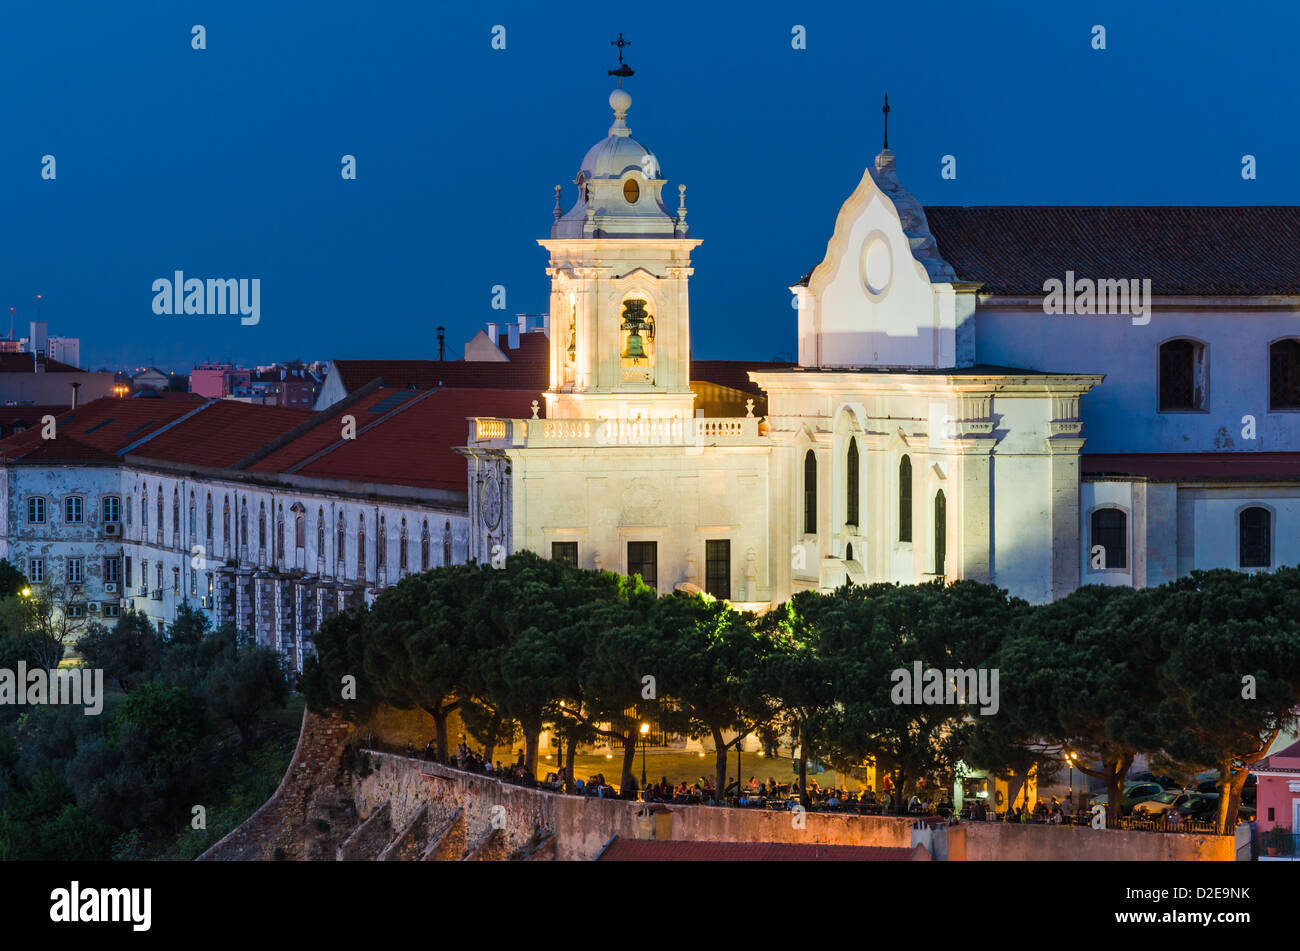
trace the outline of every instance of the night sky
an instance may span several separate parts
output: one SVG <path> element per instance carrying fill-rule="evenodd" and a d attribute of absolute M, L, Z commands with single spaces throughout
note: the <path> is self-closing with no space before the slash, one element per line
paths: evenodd
<path fill-rule="evenodd" d="M 575 173 L 586 150 L 607 133 L 617 32 L 630 38 L 630 129 L 660 160 L 674 209 L 678 183 L 686 183 L 691 237 L 701 238 L 692 283 L 693 347 L 697 358 L 767 359 L 794 351 L 795 316 L 787 287 L 823 257 L 837 211 L 881 145 L 881 94 L 890 96 L 890 141 L 902 181 L 926 204 L 1300 204 L 1300 72 L 1296 68 L 1300 5 L 1285 3 L 1016 3 L 811 4 L 790 2 L 609 4 L 362 2 L 4 0 L 0 20 L 0 315 L 16 306 L 20 336 L 34 317 L 38 292 L 51 334 L 81 337 L 84 365 L 189 368 L 194 361 L 434 357 L 436 324 L 445 324 L 452 353 L 490 319 L 493 285 L 507 288 L 507 315 L 546 308 L 545 250 L 556 183 L 572 205 Z M 156 316 L 151 284 L 179 269 L 194 278 L 261 278 L 261 322 L 243 327 L 237 317 Z M 344 154 L 357 156 L 357 180 L 339 176 Z M 1256 155 L 1258 179 L 1242 180 L 1241 158 Z M 207 50 L 191 49 L 192 25 L 205 25 Z M 1092 25 L 1105 25 L 1107 50 L 1092 50 Z M 944 154 L 956 156 L 957 179 L 939 176 Z M 806 26 L 807 50 L 791 49 L 794 25 Z M 45 154 L 55 156 L 57 179 L 40 177 Z M 491 49 L 496 24 L 506 27 L 506 50 Z"/>

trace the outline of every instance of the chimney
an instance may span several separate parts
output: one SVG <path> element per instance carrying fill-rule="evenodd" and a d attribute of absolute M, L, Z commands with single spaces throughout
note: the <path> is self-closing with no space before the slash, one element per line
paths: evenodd
<path fill-rule="evenodd" d="M 445 328 L 442 326 L 438 326 L 437 329 L 438 351 L 438 360 L 442 362 L 445 358 Z"/>
<path fill-rule="evenodd" d="M 486 325 L 489 338 L 494 345 L 498 345 L 498 323 L 494 322 L 488 322 Z"/>
<path fill-rule="evenodd" d="M 78 392 L 79 388 L 82 384 L 78 382 L 74 382 L 70 384 L 72 391 L 71 409 L 75 411 L 78 406 Z"/>
<path fill-rule="evenodd" d="M 508 347 L 512 350 L 518 349 L 520 342 L 520 326 L 523 322 L 522 316 L 519 322 L 510 324 L 508 328 Z"/>

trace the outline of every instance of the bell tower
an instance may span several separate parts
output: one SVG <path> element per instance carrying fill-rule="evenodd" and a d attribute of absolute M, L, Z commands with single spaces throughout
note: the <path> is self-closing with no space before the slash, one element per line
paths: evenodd
<path fill-rule="evenodd" d="M 620 85 L 608 98 L 615 117 L 606 137 L 587 151 L 575 180 L 577 199 L 566 214 L 561 211 L 562 188 L 557 186 L 551 238 L 538 241 L 550 253 L 550 387 L 545 396 L 547 418 L 656 419 L 691 418 L 695 400 L 689 386 L 689 301 L 690 253 L 701 241 L 688 237 L 684 185 L 678 185 L 679 208 L 671 213 L 663 202 L 664 180 L 656 156 L 632 138 L 626 119 L 632 98 Z M 620 62 L 619 77 L 631 75 L 631 69 Z"/>

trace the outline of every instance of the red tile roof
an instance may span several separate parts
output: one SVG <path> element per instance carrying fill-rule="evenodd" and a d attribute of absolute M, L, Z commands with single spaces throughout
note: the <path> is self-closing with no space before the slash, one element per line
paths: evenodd
<path fill-rule="evenodd" d="M 931 857 L 922 845 L 915 848 L 760 842 L 724 842 L 627 839 L 616 835 L 598 857 L 597 861 L 742 861 L 753 862 L 776 861 L 904 861 L 927 860 Z"/>
<path fill-rule="evenodd" d="M 1300 740 L 1283 749 L 1273 753 L 1261 760 L 1252 768 L 1252 772 L 1269 771 L 1278 771 L 1293 772 L 1300 771 Z"/>
<path fill-rule="evenodd" d="M 1108 476 L 1135 476 L 1157 481 L 1300 481 L 1300 452 L 1224 452 L 1181 453 L 1082 454 L 1080 458 L 1082 476 L 1097 478 Z"/>
<path fill-rule="evenodd" d="M 0 354 L 0 373 L 35 373 L 35 362 L 33 354 L 24 352 L 20 353 L 5 352 Z M 66 364 L 59 361 L 47 358 L 45 362 L 45 372 L 70 372 L 77 373 L 88 372 L 77 367 Z"/>
<path fill-rule="evenodd" d="M 988 206 L 984 207 L 926 207 L 925 212 L 940 254 L 964 281 L 983 281 L 986 293 L 1041 295 L 1045 279 L 1063 279 L 1069 269 L 1080 278 L 1151 279 L 1155 295 L 1257 295 L 1300 294 L 1300 206 L 1199 207 L 1195 206 Z"/>
<path fill-rule="evenodd" d="M 233 466 L 313 416 L 311 411 L 250 404 L 231 400 L 213 400 L 189 417 L 137 447 L 127 454 L 138 458 L 217 468 Z"/>
<path fill-rule="evenodd" d="M 524 389 L 542 391 L 549 387 L 549 366 L 545 335 L 536 332 L 522 335 L 520 349 L 505 351 L 510 358 L 510 362 L 478 361 L 378 360 L 366 361 L 335 360 L 334 364 L 347 392 L 353 392 L 373 380 L 382 378 L 388 386 L 430 388 L 440 385 L 449 388 L 480 387 L 499 389 Z M 792 368 L 794 364 L 778 362 L 711 360 L 691 360 L 691 380 L 707 382 L 757 394 L 762 391 L 747 376 L 748 371 L 772 371 Z M 528 359 L 524 341 L 536 340 L 530 347 L 539 351 L 539 359 Z"/>
<path fill-rule="evenodd" d="M 205 401 L 201 397 L 191 396 L 187 399 L 166 400 L 104 397 L 87 403 L 75 410 L 65 410 L 56 417 L 56 439 L 71 438 L 106 453 L 116 453 L 188 413 L 202 406 Z M 29 458 L 32 450 L 43 442 L 41 426 L 33 427 L 0 441 L 0 459 Z"/>
<path fill-rule="evenodd" d="M 69 404 L 65 403 L 54 405 L 38 405 L 34 404 L 18 405 L 0 405 L 0 426 L 8 426 L 17 423 L 33 424 L 41 419 L 46 415 L 58 416 L 69 411 Z"/>
<path fill-rule="evenodd" d="M 388 386 L 430 388 L 437 386 L 543 390 L 549 386 L 549 369 L 546 362 L 482 362 L 415 360 L 379 360 L 371 361 L 337 360 L 332 364 L 349 394 L 375 379 L 382 378 Z"/>
<path fill-rule="evenodd" d="M 303 448 L 291 444 L 249 467 L 251 471 L 277 471 L 309 477 L 441 489 L 464 492 L 467 485 L 466 460 L 452 449 L 466 444 L 469 416 L 524 418 L 531 416 L 531 400 L 541 400 L 541 391 L 476 389 L 443 389 L 412 394 L 405 390 L 383 389 L 347 410 L 357 417 L 357 439 L 341 440 L 338 414 L 331 412 L 316 430 L 304 436 Z M 385 420 L 380 413 L 373 425 L 368 425 L 369 407 L 407 396 Z M 322 455 L 321 445 L 326 435 L 330 439 Z"/>
<path fill-rule="evenodd" d="M 778 362 L 729 361 L 725 360 L 692 360 L 690 364 L 691 382 L 705 382 L 759 395 L 763 392 L 760 387 L 749 379 L 748 371 L 766 372 L 790 369 L 794 364 Z"/>
<path fill-rule="evenodd" d="M 541 363 L 545 365 L 549 365 L 549 339 L 547 335 L 539 330 L 520 334 L 519 341 L 519 346 L 513 350 L 508 348 L 508 336 L 504 339 L 499 338 L 499 346 L 512 363 Z"/>

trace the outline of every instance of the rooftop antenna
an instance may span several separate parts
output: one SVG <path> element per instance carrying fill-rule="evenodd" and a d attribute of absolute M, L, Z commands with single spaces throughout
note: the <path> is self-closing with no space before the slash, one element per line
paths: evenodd
<path fill-rule="evenodd" d="M 623 49 L 631 44 L 623 38 L 621 30 L 617 41 L 610 41 L 612 45 L 618 47 L 619 54 L 619 68 L 615 70 L 607 70 L 608 75 L 619 77 L 619 87 L 621 89 L 622 79 L 634 75 L 632 68 L 623 61 Z"/>
<path fill-rule="evenodd" d="M 884 132 L 883 149 L 888 152 L 888 115 L 891 109 L 888 103 L 887 92 L 884 97 L 884 104 L 882 108 L 882 112 L 884 117 Z"/>
<path fill-rule="evenodd" d="M 11 320 L 9 332 L 9 340 L 14 341 L 14 332 L 15 330 L 14 323 L 16 316 L 16 309 L 12 305 L 10 309 L 11 313 Z"/>

